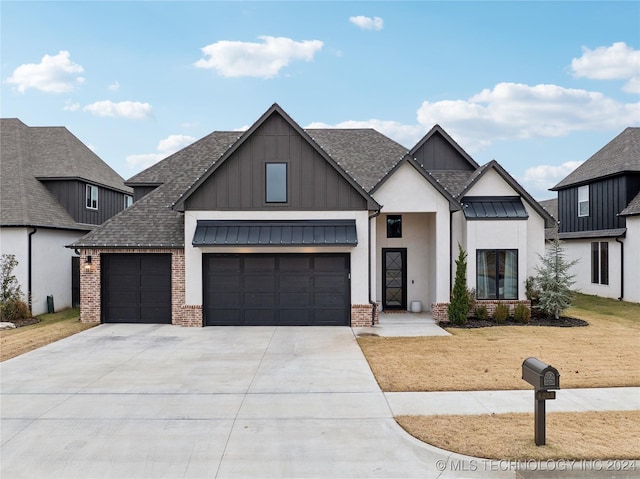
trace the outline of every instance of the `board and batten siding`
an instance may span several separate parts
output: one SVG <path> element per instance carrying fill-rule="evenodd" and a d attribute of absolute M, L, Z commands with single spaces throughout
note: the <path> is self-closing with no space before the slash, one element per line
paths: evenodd
<path fill-rule="evenodd" d="M 43 182 L 47 188 L 56 198 L 62 205 L 76 222 L 84 224 L 100 224 L 107 220 L 124 209 L 124 193 L 98 186 L 98 209 L 94 210 L 86 207 L 86 187 L 87 183 L 75 180 L 67 181 L 49 181 Z"/>
<path fill-rule="evenodd" d="M 318 151 L 280 116 L 274 115 L 259 128 L 188 199 L 185 206 L 187 210 L 367 210 L 367 202 L 360 193 L 326 161 Z M 266 203 L 265 198 L 265 172 L 267 163 L 287 163 L 287 187 L 288 201 L 284 203 Z"/>
<path fill-rule="evenodd" d="M 475 168 L 444 138 L 438 132 L 432 136 L 415 152 L 414 157 L 427 171 L 440 170 L 466 170 L 473 171 Z"/>
<path fill-rule="evenodd" d="M 583 185 L 558 190 L 558 216 L 560 233 L 624 228 L 626 223 L 625 218 L 618 215 L 627 205 L 640 189 L 640 176 L 627 175 L 608 178 L 593 182 L 589 184 L 589 216 L 578 217 L 578 188 Z"/>

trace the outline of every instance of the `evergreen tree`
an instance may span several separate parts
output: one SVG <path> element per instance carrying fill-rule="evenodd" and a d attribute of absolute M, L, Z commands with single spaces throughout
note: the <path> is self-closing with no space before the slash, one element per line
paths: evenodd
<path fill-rule="evenodd" d="M 13 270 L 18 264 L 14 254 L 3 254 L 0 258 L 0 321 L 10 321 L 16 318 L 19 311 L 19 303 L 21 299 L 22 292 L 16 277 L 13 274 Z"/>
<path fill-rule="evenodd" d="M 470 301 L 467 289 L 466 273 L 467 267 L 467 254 L 459 244 L 459 254 L 456 260 L 456 272 L 454 286 L 448 312 L 448 317 L 451 322 L 459 324 L 463 324 L 467 321 L 467 317 L 470 307 Z"/>
<path fill-rule="evenodd" d="M 535 268 L 537 273 L 536 282 L 539 288 L 540 292 L 538 303 L 535 307 L 550 316 L 552 316 L 557 320 L 562 312 L 570 306 L 573 299 L 573 293 L 570 288 L 575 282 L 573 281 L 574 275 L 569 274 L 569 270 L 579 261 L 577 260 L 567 262 L 564 255 L 564 249 L 560 240 L 555 238 L 546 252 L 544 257 L 539 255 L 542 265 Z"/>

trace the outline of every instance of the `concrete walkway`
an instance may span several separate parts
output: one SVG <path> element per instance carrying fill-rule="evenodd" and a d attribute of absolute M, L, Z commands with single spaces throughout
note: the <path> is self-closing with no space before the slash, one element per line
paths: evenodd
<path fill-rule="evenodd" d="M 404 312 L 392 313 L 387 313 L 381 312 L 379 316 L 379 323 L 371 327 L 366 327 L 354 328 L 354 333 L 359 336 L 407 337 L 430 336 L 450 336 L 449 333 L 438 325 L 429 312 L 415 313 Z"/>

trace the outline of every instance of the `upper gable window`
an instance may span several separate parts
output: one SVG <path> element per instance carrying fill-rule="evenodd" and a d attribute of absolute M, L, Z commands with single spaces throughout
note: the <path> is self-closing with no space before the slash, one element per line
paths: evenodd
<path fill-rule="evenodd" d="M 268 203 L 285 203 L 288 201 L 287 180 L 287 163 L 266 163 L 265 186 L 265 201 Z"/>
<path fill-rule="evenodd" d="M 91 209 L 98 210 L 98 188 L 97 186 L 86 184 L 86 208 Z"/>
<path fill-rule="evenodd" d="M 585 185 L 578 188 L 578 217 L 584 217 L 589 216 L 589 185 Z"/>
<path fill-rule="evenodd" d="M 402 238 L 402 215 L 387 215 L 387 238 Z"/>
<path fill-rule="evenodd" d="M 125 209 L 129 207 L 133 204 L 133 196 L 129 195 L 124 195 L 124 207 Z"/>

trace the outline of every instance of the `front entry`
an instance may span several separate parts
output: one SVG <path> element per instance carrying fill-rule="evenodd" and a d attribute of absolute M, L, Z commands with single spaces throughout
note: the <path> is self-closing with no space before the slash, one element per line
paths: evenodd
<path fill-rule="evenodd" d="M 406 286 L 407 282 L 406 265 L 406 248 L 382 248 L 382 260 L 384 284 L 383 285 L 383 309 L 388 310 L 407 310 L 407 295 Z"/>

